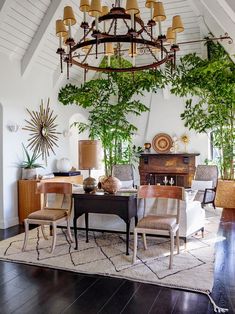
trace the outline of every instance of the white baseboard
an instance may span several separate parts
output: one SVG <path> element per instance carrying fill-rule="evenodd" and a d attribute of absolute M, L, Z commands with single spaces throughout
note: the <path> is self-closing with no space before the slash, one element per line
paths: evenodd
<path fill-rule="evenodd" d="M 17 217 L 13 217 L 15 218 L 11 218 L 6 220 L 0 220 L 0 229 L 6 229 L 8 228 L 19 224 L 19 218 Z"/>

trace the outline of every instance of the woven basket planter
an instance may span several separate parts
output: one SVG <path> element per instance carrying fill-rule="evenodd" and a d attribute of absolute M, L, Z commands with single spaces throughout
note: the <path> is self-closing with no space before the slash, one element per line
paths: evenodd
<path fill-rule="evenodd" d="M 215 204 L 217 207 L 228 208 L 234 208 L 235 210 L 235 181 L 233 180 L 219 180 L 217 186 L 216 191 Z"/>

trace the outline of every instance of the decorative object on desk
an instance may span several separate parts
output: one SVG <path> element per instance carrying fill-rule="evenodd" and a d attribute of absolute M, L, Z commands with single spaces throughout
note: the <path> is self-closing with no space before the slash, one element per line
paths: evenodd
<path fill-rule="evenodd" d="M 20 165 L 20 168 L 22 168 L 22 179 L 28 180 L 29 179 L 36 179 L 37 177 L 37 168 L 43 168 L 45 167 L 41 164 L 37 163 L 37 160 L 41 155 L 38 154 L 34 151 L 31 156 L 23 144 L 22 143 L 23 148 L 26 158 Z"/>
<path fill-rule="evenodd" d="M 119 190 L 120 190 L 122 185 L 120 180 L 117 178 L 113 176 L 108 176 L 107 178 L 102 181 L 101 186 L 105 192 L 112 194 L 114 194 Z"/>
<path fill-rule="evenodd" d="M 187 134 L 183 134 L 180 138 L 181 141 L 184 145 L 184 152 L 187 153 L 188 151 L 187 147 L 189 143 L 189 136 Z"/>
<path fill-rule="evenodd" d="M 89 170 L 89 177 L 85 178 L 83 182 L 83 186 L 84 190 L 87 194 L 91 192 L 97 188 L 97 183 L 96 179 L 91 177 L 91 170 L 94 169 L 99 169 L 100 167 L 100 159 L 101 151 L 100 142 L 97 140 L 79 140 L 78 145 L 79 143 L 79 149 L 78 153 L 79 159 L 79 169 L 84 170 Z"/>
<path fill-rule="evenodd" d="M 69 172 L 67 171 L 71 170 L 71 163 L 69 159 L 67 158 L 62 158 L 58 160 L 57 161 L 57 165 L 56 163 L 57 169 L 58 171 L 63 172 Z"/>
<path fill-rule="evenodd" d="M 45 109 L 44 105 L 42 100 L 40 106 L 39 111 L 31 111 L 27 109 L 31 119 L 26 121 L 26 126 L 22 129 L 30 132 L 30 136 L 29 143 L 27 147 L 34 150 L 35 154 L 41 154 L 43 160 L 44 158 L 47 164 L 47 158 L 51 150 L 55 154 L 53 146 L 59 146 L 55 143 L 58 139 L 57 134 L 62 134 L 56 131 L 57 124 L 55 122 L 57 115 L 53 115 L 53 110 L 50 109 L 49 104 L 49 98 Z"/>
<path fill-rule="evenodd" d="M 144 153 L 150 153 L 151 147 L 151 143 L 147 142 L 145 143 L 144 144 Z"/>
<path fill-rule="evenodd" d="M 168 134 L 163 133 L 159 133 L 153 138 L 152 145 L 154 149 L 157 153 L 165 153 L 169 152 L 173 144 L 172 139 Z"/>

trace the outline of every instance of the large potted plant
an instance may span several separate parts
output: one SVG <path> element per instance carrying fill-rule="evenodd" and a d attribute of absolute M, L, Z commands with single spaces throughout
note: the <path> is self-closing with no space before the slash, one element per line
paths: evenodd
<path fill-rule="evenodd" d="M 234 200 L 229 201 L 228 196 L 234 198 L 234 175 L 235 131 L 234 125 L 235 111 L 235 65 L 230 58 L 221 45 L 211 42 L 207 42 L 208 52 L 208 59 L 203 59 L 194 54 L 190 54 L 183 57 L 175 73 L 169 75 L 172 86 L 172 92 L 180 96 L 190 97 L 186 102 L 185 110 L 181 115 L 186 127 L 200 133 L 206 132 L 211 134 L 212 138 L 212 144 L 217 150 L 219 154 L 217 161 L 222 181 L 219 182 L 216 194 L 217 206 L 226 207 L 235 207 Z M 196 95 L 196 98 L 191 98 Z"/>
<path fill-rule="evenodd" d="M 137 149 L 132 144 L 132 138 L 137 129 L 137 127 L 129 121 L 130 115 L 139 115 L 149 109 L 138 100 L 133 100 L 133 95 L 142 94 L 144 90 L 150 91 L 153 87 L 155 91 L 164 85 L 164 78 L 160 71 L 146 71 L 135 73 L 118 73 L 112 72 L 108 75 L 101 75 L 96 79 L 90 81 L 79 87 L 68 84 L 60 90 L 58 98 L 63 105 L 76 104 L 89 111 L 88 123 L 75 122 L 74 125 L 77 126 L 79 133 L 89 130 L 89 139 L 99 139 L 103 147 L 105 174 L 110 175 L 113 164 L 128 163 L 132 160 Z M 127 67 L 130 63 L 120 57 L 111 57 L 112 67 L 120 67 L 120 63 Z M 107 66 L 105 57 L 100 66 L 102 67 Z"/>
<path fill-rule="evenodd" d="M 25 160 L 21 162 L 20 167 L 21 169 L 22 167 L 22 179 L 28 180 L 29 179 L 36 179 L 37 177 L 37 168 L 43 168 L 45 167 L 37 162 L 38 158 L 42 155 L 36 154 L 36 152 L 34 151 L 31 156 L 30 154 L 27 150 L 23 144 L 23 148 L 25 156 Z"/>

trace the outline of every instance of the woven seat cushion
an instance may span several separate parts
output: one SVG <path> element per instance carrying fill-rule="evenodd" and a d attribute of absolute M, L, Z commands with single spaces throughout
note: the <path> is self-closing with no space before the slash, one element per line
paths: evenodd
<path fill-rule="evenodd" d="M 172 230 L 176 225 L 176 218 L 167 216 L 158 216 L 148 215 L 150 216 L 146 216 L 139 221 L 137 225 L 137 227 L 149 229 L 155 229 L 168 230 Z"/>
<path fill-rule="evenodd" d="M 64 217 L 67 216 L 67 210 L 63 210 L 49 209 L 42 209 L 44 210 L 40 210 L 30 213 L 28 216 L 29 219 L 47 220 L 55 221 L 56 220 Z"/>

